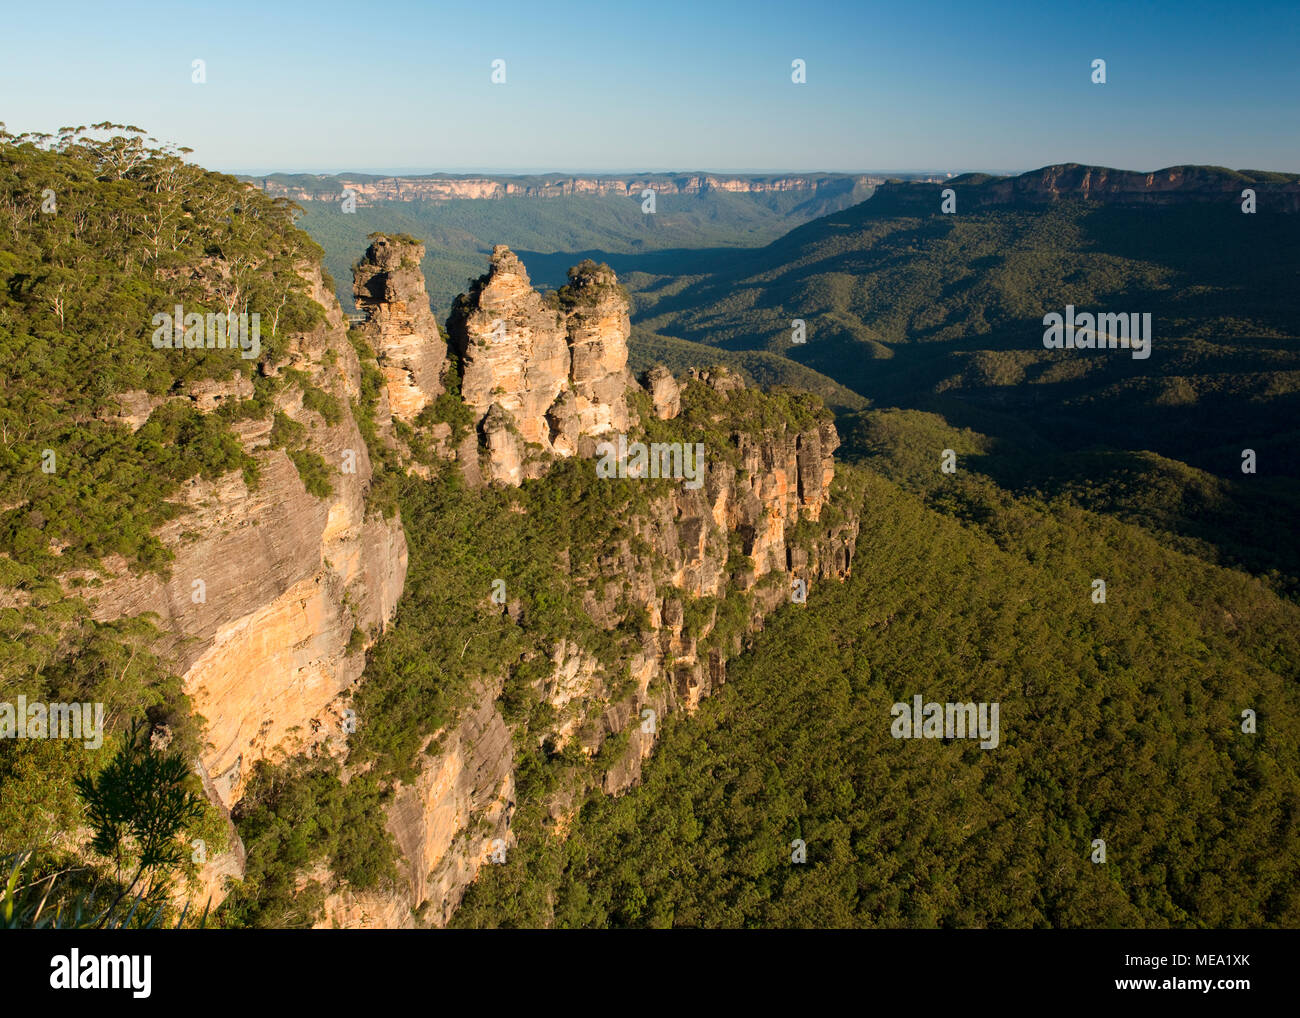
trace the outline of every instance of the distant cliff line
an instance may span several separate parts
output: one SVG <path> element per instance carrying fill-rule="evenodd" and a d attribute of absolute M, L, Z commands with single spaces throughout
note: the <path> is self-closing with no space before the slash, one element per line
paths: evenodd
<path fill-rule="evenodd" d="M 341 201 L 349 188 L 361 204 L 383 201 L 440 201 L 461 199 L 546 198 L 581 196 L 639 197 L 648 188 L 660 195 L 695 195 L 718 191 L 743 194 L 806 191 L 816 195 L 850 194 L 878 186 L 890 178 L 875 175 L 825 173 L 809 174 L 725 175 L 698 173 L 575 176 L 562 174 L 521 176 L 473 175 L 381 176 L 346 173 L 334 175 L 274 174 L 262 177 L 241 176 L 272 197 L 284 197 L 294 201 Z"/>
<path fill-rule="evenodd" d="M 918 186 L 940 184 L 965 191 L 978 205 L 1053 201 L 1069 197 L 1119 204 L 1160 204 L 1217 200 L 1248 188 L 1260 188 L 1276 195 L 1275 208 L 1288 212 L 1300 211 L 1300 175 L 1209 166 L 1176 166 L 1154 171 L 1133 171 L 1065 162 L 1006 177 L 973 172 L 956 176 L 897 174 L 731 174 L 689 173 L 578 175 L 464 175 L 446 174 L 382 176 L 358 173 L 239 176 L 269 195 L 299 202 L 337 202 L 351 197 L 360 204 L 478 199 L 585 197 L 596 196 L 639 197 L 649 188 L 659 195 L 701 195 L 716 191 L 737 194 L 804 192 L 821 197 L 846 195 L 861 201 L 875 191 L 885 200 L 914 197 Z"/>
<path fill-rule="evenodd" d="M 953 189 L 958 213 L 970 204 L 976 206 L 1048 203 L 1070 199 L 1117 205 L 1178 205 L 1196 203 L 1220 203 L 1239 206 L 1244 213 L 1259 210 L 1292 213 L 1300 211 L 1300 173 L 1253 170 L 1234 170 L 1219 166 L 1177 165 L 1153 171 L 1133 171 L 1063 162 L 1012 176 L 996 176 L 979 173 L 964 174 L 941 182 L 943 187 Z M 918 203 L 937 206 L 938 198 L 933 188 L 921 187 L 918 182 L 890 181 L 878 187 L 872 203 L 881 205 Z"/>

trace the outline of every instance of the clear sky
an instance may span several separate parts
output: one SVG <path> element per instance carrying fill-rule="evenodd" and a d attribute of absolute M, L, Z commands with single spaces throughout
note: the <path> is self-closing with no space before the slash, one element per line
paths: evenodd
<path fill-rule="evenodd" d="M 1300 3 L 1097 2 L 961 3 L 670 0 L 647 3 L 490 0 L 356 3 L 228 0 L 218 2 L 43 2 L 8 6 L 0 36 L 0 118 L 13 133 L 112 120 L 194 149 L 193 160 L 229 172 L 358 170 L 371 172 L 741 170 L 1020 170 L 1069 161 L 1147 170 L 1184 162 L 1300 172 Z M 1107 60 L 1107 84 L 1090 82 L 1094 58 Z M 791 82 L 792 60 L 806 61 L 806 84 Z M 206 84 L 191 82 L 194 59 L 206 62 Z M 505 60 L 506 83 L 490 82 L 495 59 Z"/>

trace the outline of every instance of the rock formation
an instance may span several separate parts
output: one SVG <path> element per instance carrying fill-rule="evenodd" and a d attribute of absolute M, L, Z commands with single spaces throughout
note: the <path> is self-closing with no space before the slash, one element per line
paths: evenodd
<path fill-rule="evenodd" d="M 598 623 L 612 627 L 618 620 L 617 603 L 625 599 L 646 610 L 656 637 L 631 669 L 641 676 L 639 697 L 644 698 L 650 681 L 661 673 L 670 678 L 667 697 L 660 707 L 692 709 L 725 679 L 725 658 L 739 647 L 698 650 L 713 628 L 711 620 L 695 633 L 685 630 L 682 605 L 694 599 L 752 594 L 751 624 L 756 627 L 766 612 L 791 599 L 793 580 L 844 579 L 850 570 L 860 523 L 852 514 L 810 529 L 804 539 L 795 539 L 798 522 L 820 523 L 834 477 L 833 453 L 840 441 L 829 419 L 805 430 L 733 431 L 727 439 L 736 454 L 734 461 L 707 450 L 702 486 L 693 490 L 682 485 L 652 503 L 650 512 L 636 521 L 636 536 L 652 549 L 649 555 L 635 553 L 629 543 L 611 550 L 604 576 L 620 578 L 617 583 L 593 584 L 587 595 L 586 612 Z M 693 380 L 723 394 L 740 391 L 740 379 L 717 369 Z M 606 788 L 621 788 L 640 771 L 626 760 L 605 777 Z M 739 538 L 738 557 L 733 552 L 731 534 Z"/>
<path fill-rule="evenodd" d="M 589 780 L 611 794 L 635 784 L 656 736 L 641 726 L 642 712 L 689 711 L 726 680 L 726 663 L 767 612 L 792 599 L 792 585 L 848 575 L 859 526 L 853 513 L 825 513 L 834 476 L 835 427 L 824 412 L 761 427 L 748 419 L 756 398 L 735 375 L 717 367 L 679 380 L 662 367 L 649 370 L 642 390 L 627 371 L 628 301 L 610 269 L 587 262 L 570 271 L 568 286 L 545 299 L 532 289 L 522 263 L 505 247 L 494 248 L 489 270 L 457 303 L 449 324 L 462 369 L 463 416 L 475 423 L 452 450 L 451 425 L 421 415 L 444 389 L 446 352 L 428 308 L 417 243 L 379 237 L 356 269 L 356 292 L 369 317 L 364 328 L 386 382 L 370 410 L 386 451 L 394 447 L 391 415 L 437 438 L 437 455 L 457 460 L 470 481 L 515 484 L 543 474 L 554 457 L 596 457 L 598 442 L 642 434 L 636 407 L 706 449 L 698 484 L 661 486 L 626 522 L 628 536 L 567 577 L 596 626 L 612 632 L 634 613 L 646 622 L 620 658 L 608 659 L 565 637 L 547 650 L 536 689 L 551 710 L 546 732 L 531 732 L 558 751 L 572 744 L 590 758 L 615 735 L 626 741 Z M 366 496 L 376 469 L 350 408 L 361 395 L 362 368 L 337 305 L 315 269 L 305 268 L 315 298 L 327 312 L 323 326 L 289 338 L 279 362 L 261 365 L 265 374 L 298 380 L 275 389 L 273 410 L 234 426 L 260 467 L 260 485 L 250 490 L 239 472 L 186 486 L 190 510 L 157 532 L 176 557 L 169 577 L 131 576 L 121 566 L 94 588 L 98 618 L 156 612 L 195 709 L 207 719 L 208 742 L 197 767 L 209 796 L 227 810 L 240 799 L 255 761 L 282 753 L 330 753 L 346 759 L 343 713 L 366 664 L 364 651 L 390 623 L 405 580 L 408 553 L 401 522 L 367 510 Z M 441 732 L 429 733 L 414 777 L 391 787 L 384 821 L 399 850 L 397 890 L 356 892 L 340 884 L 323 861 L 300 880 L 319 879 L 330 889 L 320 925 L 379 926 L 445 925 L 495 846 L 509 846 L 515 795 L 515 744 L 498 706 L 504 675 L 481 682 L 458 717 Z M 269 446 L 274 413 L 302 425 L 306 449 L 331 466 L 352 461 L 354 469 L 330 469 L 328 497 L 310 494 L 286 450 Z M 244 374 L 203 383 L 179 395 L 205 414 L 253 392 Z M 210 859 L 199 880 L 220 901 L 222 878 L 242 874 L 243 851 L 232 831 L 231 851 Z M 157 400 L 126 394 L 118 421 L 138 427 Z M 568 822 L 579 789 L 568 788 L 544 804 L 558 829 Z M 719 627 L 719 604 L 742 598 L 744 631 Z M 708 435 L 696 434 L 685 413 L 701 399 L 712 409 Z M 318 394 L 306 401 L 301 378 L 336 401 L 342 412 L 326 421 Z"/>
<path fill-rule="evenodd" d="M 375 352 L 386 381 L 388 401 L 393 417 L 412 424 L 421 411 L 444 391 L 443 374 L 446 364 L 446 347 L 433 316 L 420 263 L 426 250 L 423 245 L 405 238 L 376 236 L 354 271 L 354 295 L 358 307 L 368 317 L 364 329 L 367 340 Z"/>
<path fill-rule="evenodd" d="M 643 382 L 651 397 L 653 408 L 657 417 L 662 420 L 673 419 L 680 411 L 680 387 L 669 370 L 661 365 L 657 365 L 646 372 Z"/>
<path fill-rule="evenodd" d="M 569 271 L 569 284 L 547 302 L 532 287 L 523 264 L 507 247 L 498 245 L 492 252 L 489 270 L 456 303 L 447 327 L 462 366 L 462 400 L 473 410 L 487 447 L 490 479 L 516 485 L 525 476 L 538 476 L 545 468 L 524 455 L 530 445 L 546 455 L 569 456 L 579 453 L 582 440 L 628 429 L 629 418 L 626 394 L 632 379 L 626 369 L 630 323 L 627 298 L 609 268 L 587 262 Z"/>
<path fill-rule="evenodd" d="M 550 429 L 545 414 L 568 383 L 571 359 L 562 313 L 546 304 L 531 286 L 524 266 L 508 248 L 499 245 L 492 251 L 489 272 L 478 280 L 469 293 L 458 300 L 447 327 L 462 364 L 462 397 L 481 422 L 495 403 L 514 421 L 523 441 L 550 450 Z"/>
<path fill-rule="evenodd" d="M 441 927 L 450 919 L 468 887 L 496 846 L 506 851 L 512 842 L 508 823 L 515 807 L 511 735 L 495 705 L 502 686 L 499 680 L 476 688 L 469 708 L 452 731 L 443 734 L 438 754 L 422 757 L 424 763 L 414 782 L 397 784 L 385 823 L 399 849 L 399 886 L 394 890 L 356 894 L 345 891 L 329 896 L 320 927 L 379 928 L 427 924 Z M 318 872 L 316 877 L 329 880 L 328 872 Z"/>
<path fill-rule="evenodd" d="M 596 436 L 627 431 L 629 422 L 626 395 L 631 379 L 626 369 L 628 354 L 627 344 L 631 331 L 628 299 L 617 283 L 614 273 L 606 267 L 587 261 L 568 272 L 569 283 L 560 293 L 562 305 L 567 311 L 566 328 L 571 355 L 570 383 L 575 398 L 572 413 L 572 427 L 578 436 Z"/>
<path fill-rule="evenodd" d="M 584 594 L 584 610 L 599 627 L 612 630 L 634 609 L 649 621 L 641 647 L 625 660 L 598 660 L 579 644 L 563 639 L 552 649 L 548 673 L 536 685 L 556 720 L 543 737 L 556 752 L 575 740 L 584 755 L 595 755 L 610 736 L 625 735 L 626 747 L 595 780 L 610 794 L 639 781 L 641 763 L 653 749 L 654 729 L 642 730 L 642 711 L 690 710 L 725 681 L 727 658 L 740 651 L 741 633 L 716 638 L 717 608 L 688 622 L 686 606 L 701 599 L 746 598 L 746 629 L 760 628 L 763 616 L 814 581 L 845 578 L 851 567 L 859 523 L 852 513 L 821 522 L 834 477 L 835 427 L 827 417 L 805 426 L 756 430 L 744 419 L 749 396 L 740 378 L 722 368 L 694 371 L 681 381 L 661 366 L 647 371 L 642 390 L 627 372 L 628 300 L 610 269 L 587 262 L 570 270 L 568 286 L 545 299 L 533 289 L 523 264 L 508 248 L 497 246 L 487 272 L 456 303 L 447 327 L 461 370 L 461 397 L 476 421 L 470 449 L 484 468 L 482 480 L 515 485 L 544 473 L 551 457 L 597 456 L 597 445 L 639 428 L 629 394 L 644 390 L 655 419 L 675 422 L 693 386 L 709 390 L 724 404 L 737 399 L 732 432 L 712 432 L 699 486 L 676 485 L 630 522 L 635 537 L 605 551 L 598 573 L 569 577 Z M 399 899 L 341 893 L 330 896 L 322 925 L 444 925 L 495 843 L 508 844 L 513 790 L 511 739 L 493 703 L 497 690 L 483 689 L 413 782 L 396 789 L 386 823 L 401 851 Z M 562 828 L 574 805 L 572 788 L 549 803 L 550 816 Z M 620 672 L 631 678 L 631 688 L 613 696 Z M 472 460 L 463 447 L 455 455 L 467 467 Z M 700 438 L 685 428 L 684 440 Z"/>

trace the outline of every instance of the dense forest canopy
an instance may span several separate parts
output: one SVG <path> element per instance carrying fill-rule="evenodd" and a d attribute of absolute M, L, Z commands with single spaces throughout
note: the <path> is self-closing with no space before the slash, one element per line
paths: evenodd
<path fill-rule="evenodd" d="M 973 470 L 946 477 L 936 469 L 941 449 L 971 450 L 976 439 L 923 414 L 865 414 L 851 452 L 861 458 L 863 526 L 851 583 L 821 587 L 803 606 L 784 607 L 732 670 L 727 686 L 690 718 L 671 718 L 641 787 L 617 799 L 592 794 L 564 838 L 520 822 L 520 846 L 505 865 L 486 868 L 455 919 L 462 926 L 1294 927 L 1300 920 L 1300 689 L 1300 609 L 1248 577 L 1170 550 L 1132 525 L 1056 500 L 1016 497 Z M 919 694 L 933 701 L 1000 702 L 1001 741 L 989 751 L 972 742 L 891 738 L 891 706 Z M 931 449 L 935 465 L 915 470 L 905 453 Z M 1092 599 L 1094 577 L 1107 580 L 1105 604 Z M 806 845 L 806 864 L 791 862 L 796 839 Z M 1245 709 L 1259 718 L 1253 735 L 1243 731 Z"/>
<path fill-rule="evenodd" d="M 953 179 L 957 212 L 942 213 L 939 185 L 890 185 L 865 202 L 799 227 L 765 248 L 747 252 L 696 277 L 637 290 L 637 327 L 646 333 L 743 352 L 780 353 L 845 385 L 874 405 L 935 412 L 951 423 L 989 437 L 979 463 L 999 483 L 1024 495 L 1065 495 L 1081 506 L 1119 515 L 1212 562 L 1237 565 L 1294 595 L 1300 588 L 1300 552 L 1293 538 L 1293 521 L 1300 512 L 1300 278 L 1299 215 L 1287 212 L 1272 192 L 1295 175 L 1253 173 L 1242 180 L 1259 190 L 1259 211 L 1244 215 L 1235 190 L 1222 197 L 1171 193 L 1161 205 L 1064 198 L 1056 202 L 978 201 L 984 181 Z M 1044 349 L 1044 316 L 1066 308 L 1152 315 L 1151 358 L 1137 361 L 1126 351 Z M 1198 168 L 1200 177 L 1232 183 L 1242 175 L 1214 167 Z M 791 343 L 794 319 L 806 322 L 806 342 Z M 1257 470 L 1243 475 L 1243 453 L 1253 450 Z"/>

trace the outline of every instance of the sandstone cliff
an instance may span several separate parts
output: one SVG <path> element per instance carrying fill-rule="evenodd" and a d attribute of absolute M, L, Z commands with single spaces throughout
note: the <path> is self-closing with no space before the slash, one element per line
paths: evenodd
<path fill-rule="evenodd" d="M 446 349 L 432 312 L 420 264 L 425 252 L 425 246 L 377 235 L 354 271 L 354 295 L 358 309 L 367 316 L 363 331 L 370 347 L 374 350 L 386 382 L 388 404 L 392 415 L 407 423 L 413 423 L 423 409 L 444 392 L 443 375 L 446 365 Z"/>
<path fill-rule="evenodd" d="M 388 928 L 446 924 L 481 867 L 496 848 L 507 851 L 510 841 L 509 821 L 515 805 L 511 737 L 496 705 L 500 681 L 476 688 L 471 705 L 451 732 L 439 732 L 441 751 L 428 759 L 413 783 L 398 783 L 387 811 L 386 824 L 398 848 L 400 881 L 395 889 L 358 893 L 343 889 L 328 897 L 319 927 Z M 328 883 L 333 877 L 324 867 L 312 875 Z"/>
<path fill-rule="evenodd" d="M 483 432 L 491 479 L 517 485 L 524 476 L 538 476 L 545 466 L 528 452 L 531 445 L 542 455 L 571 456 L 578 452 L 583 439 L 626 430 L 629 422 L 626 394 L 631 379 L 626 369 L 630 325 L 628 300 L 609 269 L 588 262 L 570 271 L 568 284 L 548 302 L 532 287 L 523 263 L 505 245 L 494 248 L 488 272 L 457 300 L 447 327 L 461 364 L 461 394 Z"/>
<path fill-rule="evenodd" d="M 304 404 L 304 389 L 288 384 L 277 391 L 271 413 L 239 422 L 236 433 L 260 466 L 260 483 L 251 490 L 237 471 L 211 482 L 192 480 L 183 492 L 187 511 L 165 525 L 157 535 L 175 556 L 169 577 L 131 574 L 121 562 L 107 561 L 108 578 L 89 577 L 97 619 L 155 612 L 168 639 L 162 650 L 171 654 L 195 710 L 207 720 L 207 746 L 197 766 L 210 793 L 225 810 L 238 800 L 253 763 L 278 751 L 299 752 L 318 746 L 341 754 L 343 694 L 361 677 L 366 648 L 386 628 L 402 591 L 407 565 L 407 545 L 399 518 L 385 519 L 365 507 L 373 467 L 353 415 L 345 411 L 333 425 Z M 265 368 L 274 375 L 293 368 L 345 407 L 360 389 L 360 362 L 346 335 L 341 309 L 314 267 L 304 267 L 315 300 L 327 310 L 326 323 L 310 333 L 290 337 L 282 360 Z M 331 495 L 322 498 L 309 493 L 286 449 L 269 447 L 274 411 L 305 427 L 307 448 L 330 466 Z M 247 378 L 235 373 L 225 386 L 202 382 L 178 398 L 191 400 L 203 413 L 252 393 Z M 239 872 L 229 857 L 243 854 L 237 843 L 228 855 L 211 860 L 202 878 L 220 901 L 220 889 L 212 874 Z M 148 412 L 127 410 L 127 421 L 138 428 Z"/>

